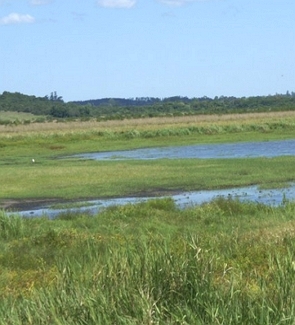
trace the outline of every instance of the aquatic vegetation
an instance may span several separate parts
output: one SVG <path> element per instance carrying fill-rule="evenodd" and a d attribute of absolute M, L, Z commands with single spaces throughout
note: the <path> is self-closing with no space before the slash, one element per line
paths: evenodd
<path fill-rule="evenodd" d="M 49 209 L 71 209 L 85 207 L 90 207 L 94 205 L 94 203 L 90 202 L 66 202 L 62 203 L 57 203 L 50 205 Z"/>

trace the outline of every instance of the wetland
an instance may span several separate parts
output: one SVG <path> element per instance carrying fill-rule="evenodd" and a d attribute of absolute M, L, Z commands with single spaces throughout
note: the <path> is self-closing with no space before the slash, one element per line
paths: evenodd
<path fill-rule="evenodd" d="M 61 204 L 52 206 L 46 202 L 35 202 L 33 201 L 21 204 L 11 204 L 11 208 L 14 208 L 21 216 L 28 217 L 34 217 L 46 215 L 51 218 L 65 212 L 81 212 L 86 211 L 92 215 L 98 213 L 103 208 L 110 206 L 142 202 L 152 198 L 170 196 L 176 203 L 181 208 L 191 205 L 198 204 L 202 204 L 218 197 L 229 197 L 271 205 L 279 205 L 285 200 L 293 200 L 295 196 L 295 185 L 287 183 L 282 188 L 264 189 L 253 185 L 245 187 L 192 191 L 165 191 L 158 191 L 157 196 L 150 192 L 148 197 L 143 193 L 135 197 L 121 197 L 90 200 L 84 201 L 75 200 L 69 201 L 56 201 Z M 261 157 L 270 158 L 284 156 L 295 156 L 295 139 L 286 139 L 288 140 L 246 142 L 215 144 L 180 146 L 174 147 L 174 146 L 154 148 L 148 148 L 129 150 L 79 154 L 73 157 L 80 159 L 107 160 L 127 160 L 186 159 L 250 158 Z"/>
<path fill-rule="evenodd" d="M 294 254 L 295 250 L 294 155 L 289 152 L 280 154 L 281 142 L 269 151 L 277 154 L 252 156 L 254 149 L 248 155 L 240 157 L 219 156 L 212 158 L 199 158 L 107 159 L 72 158 L 74 154 L 123 151 L 123 155 L 133 149 L 158 148 L 165 151 L 167 147 L 226 144 L 268 142 L 294 139 L 294 114 L 280 114 L 211 116 L 200 119 L 162 119 L 139 121 L 114 121 L 110 124 L 90 123 L 57 123 L 0 128 L 0 202 L 8 209 L 0 211 L 0 325 L 46 324 L 231 324 L 295 324 Z M 50 219 L 43 210 L 40 218 L 34 218 L 39 206 L 61 213 Z M 6 212 L 13 207 L 29 212 L 28 218 Z"/>

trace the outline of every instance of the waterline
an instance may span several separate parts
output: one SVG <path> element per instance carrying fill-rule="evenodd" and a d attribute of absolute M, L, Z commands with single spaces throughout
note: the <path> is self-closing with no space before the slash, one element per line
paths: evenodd
<path fill-rule="evenodd" d="M 238 199 L 241 201 L 248 201 L 260 203 L 262 204 L 276 206 L 281 204 L 286 200 L 292 201 L 295 197 L 295 183 L 290 186 L 291 187 L 280 189 L 259 189 L 258 186 L 252 186 L 240 188 L 234 188 L 230 189 L 184 192 L 179 194 L 168 196 L 173 199 L 178 207 L 182 209 L 188 207 L 201 204 L 207 202 L 209 202 L 218 197 Z M 105 208 L 112 206 L 130 204 L 134 204 L 152 199 L 159 198 L 168 197 L 167 195 L 162 197 L 141 197 L 143 198 L 134 197 L 106 199 L 84 201 L 85 205 L 83 207 L 83 202 L 79 202 L 79 207 L 56 208 L 46 205 L 41 206 L 35 209 L 15 212 L 16 213 L 23 217 L 38 217 L 45 216 L 50 218 L 54 218 L 63 213 L 67 212 L 71 212 L 75 213 L 79 212 L 84 213 L 86 212 L 91 215 L 95 215 Z"/>

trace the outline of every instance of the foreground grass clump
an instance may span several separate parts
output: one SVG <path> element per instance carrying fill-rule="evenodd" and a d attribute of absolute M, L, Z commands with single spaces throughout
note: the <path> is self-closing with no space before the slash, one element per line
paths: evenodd
<path fill-rule="evenodd" d="M 64 215 L 52 222 L 46 218 L 34 219 L 21 219 L 16 216 L 8 217 L 1 212 L 0 225 L 0 268 L 0 324 L 201 324 L 295 324 L 295 289 L 293 285 L 295 278 L 295 203 L 286 202 L 277 208 L 253 203 L 244 203 L 231 199 L 218 199 L 210 203 L 182 210 L 178 210 L 171 199 L 160 199 L 138 204 L 109 208 L 94 217 L 84 214 Z"/>

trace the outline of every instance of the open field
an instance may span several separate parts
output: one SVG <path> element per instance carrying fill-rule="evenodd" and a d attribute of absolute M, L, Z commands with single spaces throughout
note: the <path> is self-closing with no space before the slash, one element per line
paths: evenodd
<path fill-rule="evenodd" d="M 27 124 L 33 121 L 35 121 L 41 119 L 45 120 L 45 117 L 43 116 L 37 116 L 33 114 L 29 113 L 22 112 L 4 111 L 0 111 L 0 124 L 2 124 L 2 126 L 6 124 L 11 124 L 7 122 L 18 122 L 15 124 L 19 124 L 23 123 Z"/>

